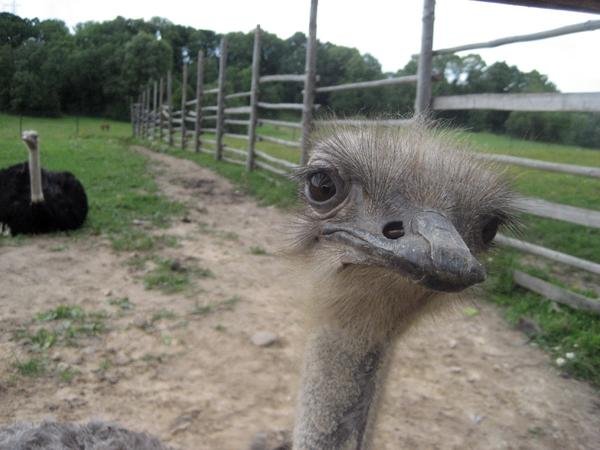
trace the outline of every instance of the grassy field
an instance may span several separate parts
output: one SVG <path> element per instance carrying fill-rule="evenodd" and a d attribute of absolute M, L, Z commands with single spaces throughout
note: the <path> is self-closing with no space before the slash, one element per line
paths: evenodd
<path fill-rule="evenodd" d="M 135 220 L 149 221 L 156 226 L 165 226 L 171 218 L 183 215 L 183 206 L 169 201 L 160 195 L 147 167 L 146 159 L 129 149 L 130 143 L 141 142 L 132 140 L 130 124 L 109 121 L 111 128 L 109 132 L 101 132 L 99 119 L 80 119 L 78 136 L 74 118 L 50 119 L 24 118 L 23 129 L 34 128 L 40 133 L 43 166 L 53 170 L 71 170 L 86 185 L 91 207 L 88 221 L 83 229 L 73 234 L 76 239 L 92 234 L 100 234 L 108 238 L 116 250 L 151 250 L 153 246 L 164 245 L 160 238 L 152 238 L 131 223 Z M 559 271 L 569 276 L 569 270 L 544 261 L 535 264 L 512 251 L 500 249 L 489 260 L 493 275 L 487 283 L 489 298 L 504 308 L 509 321 L 515 325 L 522 317 L 535 322 L 540 330 L 531 338 L 555 357 L 563 357 L 567 353 L 575 353 L 562 368 L 565 372 L 588 380 L 600 387 L 600 318 L 561 307 L 513 285 L 510 274 L 513 269 L 518 268 L 591 296 L 598 296 L 580 285 L 581 275 L 561 277 L 554 276 Z M 600 180 L 512 167 L 508 169 L 514 177 L 517 190 L 526 195 L 566 204 L 600 210 Z M 295 188 L 290 181 L 259 170 L 248 174 L 242 166 L 215 161 L 212 155 L 200 154 L 155 144 L 155 149 L 197 162 L 232 180 L 243 190 L 255 196 L 264 204 L 288 208 L 295 202 Z M 517 140 L 485 133 L 464 133 L 465 139 L 471 143 L 476 151 L 501 153 L 550 161 L 593 166 L 600 166 L 600 151 Z M 560 222 L 525 216 L 522 235 L 526 240 L 600 263 L 600 231 Z M 26 152 L 18 136 L 19 122 L 17 117 L 0 114 L 0 168 L 25 160 Z M 275 156 L 298 163 L 299 150 L 260 141 L 258 148 Z M 265 126 L 258 129 L 258 133 L 293 140 L 299 140 L 299 131 Z M 243 149 L 247 147 L 244 140 L 226 138 L 227 145 Z M 1 237 L 0 245 L 18 245 L 23 239 Z M 585 281 L 599 285 L 600 280 L 591 276 L 584 276 Z M 161 273 L 157 273 L 155 282 L 159 284 Z"/>

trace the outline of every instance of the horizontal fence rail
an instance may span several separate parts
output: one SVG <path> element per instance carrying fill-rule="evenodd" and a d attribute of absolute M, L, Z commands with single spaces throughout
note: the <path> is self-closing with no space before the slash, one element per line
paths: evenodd
<path fill-rule="evenodd" d="M 277 110 L 275 109 L 290 110 L 297 110 L 301 111 L 303 108 L 303 104 L 289 103 L 276 103 L 258 102 L 258 107 L 265 109 L 272 109 Z"/>
<path fill-rule="evenodd" d="M 418 78 L 416 75 L 410 75 L 401 77 L 389 78 L 377 80 L 343 84 L 328 86 L 318 87 L 314 90 L 318 93 L 330 92 L 337 91 L 359 89 L 371 88 L 410 83 L 416 83 Z"/>
<path fill-rule="evenodd" d="M 600 212 L 566 205 L 558 204 L 535 198 L 522 198 L 516 201 L 516 207 L 527 213 L 541 217 L 555 219 L 589 227 L 600 228 Z"/>
<path fill-rule="evenodd" d="M 256 166 L 281 176 L 287 176 L 288 174 L 285 170 L 279 169 L 259 160 L 255 160 L 254 162 Z"/>
<path fill-rule="evenodd" d="M 274 163 L 279 164 L 289 169 L 294 169 L 298 166 L 288 161 L 274 157 L 266 153 L 259 150 L 255 150 L 255 154 L 260 157 L 270 162 Z"/>
<path fill-rule="evenodd" d="M 298 141 L 292 141 L 274 137 L 262 135 L 257 135 L 258 140 L 261 141 L 269 142 L 278 144 L 290 147 L 294 147 L 301 148 L 301 143 Z"/>
<path fill-rule="evenodd" d="M 237 98 L 250 97 L 251 93 L 250 91 L 246 92 L 242 92 L 230 94 L 225 96 L 225 99 L 232 99 Z"/>
<path fill-rule="evenodd" d="M 472 94 L 434 97 L 432 106 L 434 110 L 476 110 L 483 109 L 513 111 L 545 111 L 600 112 L 600 91 L 590 93 L 525 93 L 503 94 Z"/>
<path fill-rule="evenodd" d="M 584 296 L 567 290 L 554 285 L 543 280 L 517 270 L 513 272 L 513 279 L 517 284 L 556 302 L 567 305 L 575 309 L 588 311 L 596 314 L 600 314 L 600 300 L 591 299 Z"/>
<path fill-rule="evenodd" d="M 600 178 L 600 167 L 593 167 L 556 163 L 532 159 L 499 154 L 475 153 L 474 156 L 480 159 L 495 161 L 510 164 L 522 166 L 540 170 L 556 172 Z"/>
<path fill-rule="evenodd" d="M 259 78 L 259 83 L 276 82 L 305 82 L 306 74 L 281 74 L 279 75 L 266 75 Z"/>
<path fill-rule="evenodd" d="M 261 125 L 266 125 L 268 124 L 276 126 L 291 128 L 298 129 L 302 129 L 302 124 L 299 122 L 294 122 L 278 120 L 264 119 L 258 119 L 258 124 Z"/>
<path fill-rule="evenodd" d="M 224 111 L 227 114 L 249 114 L 251 111 L 251 107 L 247 106 L 242 106 L 244 107 L 235 107 L 225 108 Z"/>
<path fill-rule="evenodd" d="M 533 255 L 539 256 L 564 264 L 581 269 L 582 269 L 595 274 L 600 275 L 600 264 L 549 249 L 545 247 L 529 243 L 524 241 L 498 234 L 495 239 L 495 242 Z"/>
<path fill-rule="evenodd" d="M 459 46 L 433 50 L 433 55 L 449 54 L 469 50 L 484 48 L 492 48 L 508 44 L 532 41 L 561 36 L 576 33 L 596 30 L 600 28 L 600 20 L 591 20 L 585 22 L 566 26 L 550 30 L 523 35 L 510 36 L 489 41 L 463 45 Z"/>
<path fill-rule="evenodd" d="M 405 126 L 409 124 L 414 120 L 410 119 L 400 119 L 378 120 L 367 120 L 345 119 L 338 119 L 334 120 L 320 120 L 316 121 L 316 125 L 336 125 L 359 126 L 379 125 L 386 126 Z"/>

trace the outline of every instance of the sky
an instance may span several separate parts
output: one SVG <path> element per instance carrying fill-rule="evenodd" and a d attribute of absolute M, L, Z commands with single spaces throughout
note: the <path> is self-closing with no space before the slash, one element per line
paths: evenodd
<path fill-rule="evenodd" d="M 249 31 L 259 24 L 265 30 L 285 39 L 298 30 L 307 33 L 310 0 L 128 0 L 106 0 L 98 1 L 76 0 L 17 0 L 16 13 L 22 17 L 57 18 L 65 21 L 70 28 L 80 22 L 109 20 L 119 15 L 130 18 L 164 17 L 174 23 L 220 32 Z M 318 9 L 317 34 L 319 40 L 356 48 L 363 53 L 368 52 L 378 59 L 384 71 L 394 71 L 403 67 L 420 47 L 422 0 L 320 0 Z M 490 40 L 510 35 L 527 34 L 590 20 L 600 20 L 599 15 L 531 8 L 465 0 L 437 0 L 434 36 L 434 49 Z M 476 50 L 488 64 L 498 61 L 504 61 L 524 71 L 537 70 L 545 74 L 564 92 L 600 92 L 600 29 L 546 40 L 508 45 L 492 49 Z M 0 11 L 12 12 L 13 0 L 0 0 Z"/>

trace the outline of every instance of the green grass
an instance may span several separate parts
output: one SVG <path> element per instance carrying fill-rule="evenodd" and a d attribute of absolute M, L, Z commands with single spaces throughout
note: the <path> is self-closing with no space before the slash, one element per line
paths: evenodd
<path fill-rule="evenodd" d="M 157 289 L 166 294 L 172 294 L 184 291 L 192 286 L 194 279 L 199 278 L 206 278 L 215 276 L 210 270 L 205 268 L 183 266 L 177 261 L 158 257 L 155 261 L 155 267 L 143 276 L 145 289 Z"/>
<path fill-rule="evenodd" d="M 75 346 L 81 338 L 99 335 L 107 330 L 106 322 L 107 316 L 103 311 L 86 312 L 80 306 L 60 305 L 52 309 L 39 314 L 29 325 L 16 331 L 14 335 L 14 339 L 31 347 L 32 351 L 42 352 L 56 345 L 66 345 Z"/>
<path fill-rule="evenodd" d="M 130 150 L 128 145 L 131 132 L 130 124 L 89 118 L 79 119 L 79 134 L 76 135 L 75 118 L 48 119 L 25 117 L 23 121 L 23 129 L 34 129 L 39 132 L 41 153 L 43 167 L 49 170 L 67 170 L 75 174 L 85 186 L 90 206 L 88 218 L 82 229 L 69 235 L 77 237 L 102 234 L 109 238 L 117 250 L 145 250 L 152 247 L 152 239 L 131 224 L 135 219 L 147 221 L 156 226 L 166 226 L 172 217 L 182 214 L 183 206 L 167 199 L 159 193 L 156 183 L 149 172 L 148 161 L 142 156 Z M 27 152 L 19 137 L 19 117 L 0 114 L 0 168 L 27 160 Z M 26 240 L 1 237 L 0 245 L 14 245 Z M 109 122 L 111 127 L 109 132 L 102 132 L 99 127 L 101 122 Z"/>
<path fill-rule="evenodd" d="M 21 376 L 32 377 L 37 377 L 41 376 L 45 374 L 47 370 L 47 361 L 40 357 L 31 357 L 24 361 L 15 360 L 14 366 L 17 371 Z"/>

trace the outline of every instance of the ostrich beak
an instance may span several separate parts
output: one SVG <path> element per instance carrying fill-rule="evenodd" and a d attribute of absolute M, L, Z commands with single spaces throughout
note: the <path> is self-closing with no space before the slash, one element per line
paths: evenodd
<path fill-rule="evenodd" d="M 433 211 L 421 211 L 413 215 L 410 219 L 408 227 L 404 228 L 401 222 L 390 222 L 382 227 L 383 232 L 375 234 L 366 230 L 374 228 L 365 224 L 365 228 L 354 225 L 327 223 L 323 226 L 322 236 L 349 246 L 361 253 L 361 258 L 347 262 L 351 264 L 382 266 L 398 271 L 403 275 L 433 290 L 447 292 L 456 292 L 483 281 L 485 277 L 485 271 L 483 267 L 471 253 L 468 247 L 449 219 L 440 213 Z M 387 227 L 393 223 L 392 229 Z"/>

